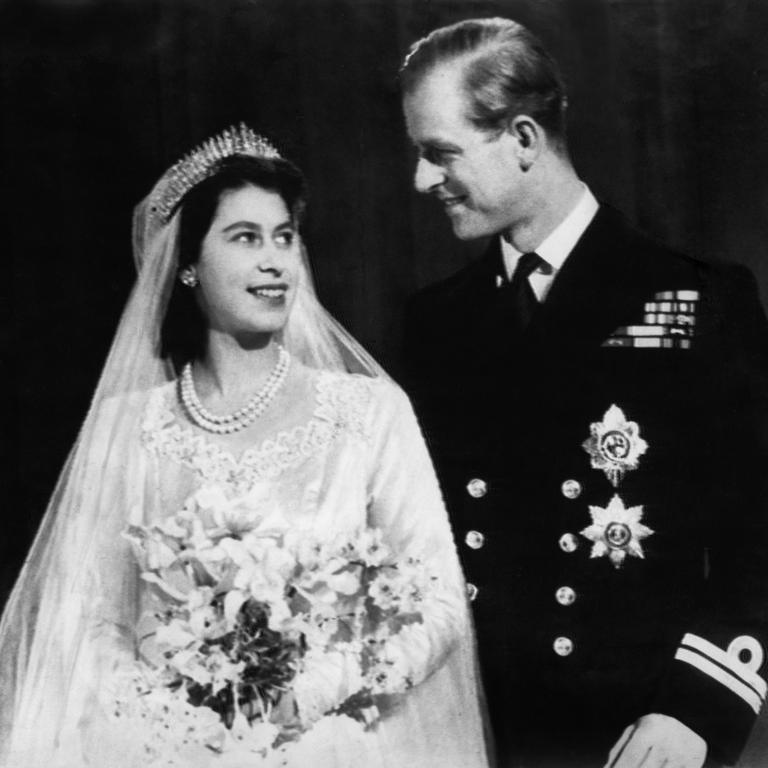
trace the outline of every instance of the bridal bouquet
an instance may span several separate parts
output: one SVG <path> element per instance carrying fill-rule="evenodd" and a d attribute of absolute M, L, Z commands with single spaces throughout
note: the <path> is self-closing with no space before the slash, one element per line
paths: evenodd
<path fill-rule="evenodd" d="M 184 764 L 184 748 L 203 747 L 232 760 L 277 757 L 311 729 L 321 733 L 328 718 L 346 718 L 345 726 L 363 730 L 377 720 L 376 696 L 404 692 L 414 683 L 405 647 L 425 644 L 424 615 L 439 586 L 418 557 L 393 555 L 378 530 L 366 529 L 328 539 L 290 528 L 270 498 L 267 486 L 257 486 L 245 497 L 230 500 L 217 486 L 201 489 L 188 500 L 181 511 L 152 526 L 130 526 L 124 533 L 133 546 L 143 578 L 153 588 L 153 608 L 142 622 L 140 657 L 116 699 L 115 716 L 141 720 L 147 757 L 168 764 Z"/>

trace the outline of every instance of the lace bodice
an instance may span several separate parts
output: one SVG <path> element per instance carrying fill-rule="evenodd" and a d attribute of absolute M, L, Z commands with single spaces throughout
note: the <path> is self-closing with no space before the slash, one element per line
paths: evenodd
<path fill-rule="evenodd" d="M 151 394 L 145 409 L 142 425 L 142 442 L 150 453 L 167 458 L 192 470 L 201 482 L 219 484 L 238 492 L 244 492 L 256 482 L 277 479 L 285 470 L 297 467 L 302 461 L 321 452 L 342 435 L 365 442 L 370 435 L 370 424 L 366 424 L 366 417 L 377 382 L 369 377 L 323 371 L 313 374 L 313 385 L 316 403 L 308 421 L 279 431 L 273 436 L 245 450 L 239 457 L 191 428 L 180 424 L 171 406 L 176 394 L 175 381 L 159 387 Z"/>

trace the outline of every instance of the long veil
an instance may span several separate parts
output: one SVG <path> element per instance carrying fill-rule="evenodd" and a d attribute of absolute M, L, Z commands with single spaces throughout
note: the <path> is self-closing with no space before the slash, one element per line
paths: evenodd
<path fill-rule="evenodd" d="M 144 392 L 176 378 L 170 362 L 160 356 L 160 330 L 177 273 L 179 211 L 165 222 L 152 214 L 157 187 L 136 209 L 134 216 L 134 252 L 139 275 L 122 316 L 86 418 L 62 472 L 35 539 L 0 620 L 0 766 L 23 768 L 84 765 L 82 761 L 67 762 L 79 747 L 67 740 L 80 738 L 95 718 L 91 705 L 102 683 L 96 670 L 103 668 L 102 649 L 105 637 L 130 654 L 132 624 L 139 598 L 136 573 L 116 549 L 133 505 L 143 503 L 138 490 L 148 470 L 141 451 L 131 450 L 139 439 L 135 408 L 124 407 Z M 322 308 L 315 294 L 309 265 L 305 255 L 295 303 L 282 340 L 289 352 L 307 366 L 383 378 L 387 375 L 363 348 Z M 455 674 L 464 691 L 474 690 L 474 664 L 468 618 L 465 648 Z"/>

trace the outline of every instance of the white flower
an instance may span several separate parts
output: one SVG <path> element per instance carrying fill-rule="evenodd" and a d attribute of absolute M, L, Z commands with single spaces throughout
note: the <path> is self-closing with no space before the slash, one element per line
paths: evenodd
<path fill-rule="evenodd" d="M 238 568 L 251 567 L 254 563 L 254 559 L 243 541 L 230 537 L 226 537 L 221 539 L 218 543 L 217 549 L 233 562 Z"/>
<path fill-rule="evenodd" d="M 238 618 L 239 612 L 245 602 L 249 599 L 248 595 L 245 591 L 238 589 L 232 589 L 226 595 L 224 599 L 224 613 L 228 630 L 233 630 Z"/>
<path fill-rule="evenodd" d="M 180 649 L 188 647 L 193 643 L 197 642 L 197 638 L 193 632 L 191 632 L 187 624 L 177 619 L 173 619 L 168 624 L 159 626 L 156 631 L 155 636 L 155 640 L 159 646 L 164 646 L 169 649 Z"/>
<path fill-rule="evenodd" d="M 129 526 L 127 530 L 122 533 L 123 537 L 130 541 L 135 554 L 142 569 L 154 570 L 168 567 L 173 564 L 176 560 L 179 547 L 177 542 L 156 529 L 148 529 L 142 526 Z"/>
<path fill-rule="evenodd" d="M 143 580 L 156 586 L 164 596 L 183 603 L 186 601 L 186 590 L 178 588 L 159 576 L 158 574 L 149 571 L 140 573 Z"/>
<path fill-rule="evenodd" d="M 243 537 L 243 545 L 252 558 L 260 564 L 261 568 L 273 578 L 283 580 L 289 577 L 296 566 L 296 559 L 293 553 L 279 542 L 271 538 L 261 538 L 252 533 Z"/>
<path fill-rule="evenodd" d="M 153 528 L 170 538 L 182 541 L 189 535 L 189 526 L 187 518 L 182 515 L 176 515 L 167 518 L 155 524 Z"/>
<path fill-rule="evenodd" d="M 204 658 L 205 667 L 210 676 L 210 682 L 214 691 L 218 691 L 225 687 L 228 683 L 235 683 L 239 681 L 240 677 L 246 666 L 245 662 L 233 662 L 220 647 L 213 647 Z"/>
<path fill-rule="evenodd" d="M 379 572 L 369 587 L 369 594 L 376 604 L 385 611 L 396 609 L 402 614 L 417 613 L 421 610 L 424 599 L 433 586 L 427 573 L 423 567 L 415 567 L 411 566 L 402 571 L 397 568 L 386 568 Z"/>
<path fill-rule="evenodd" d="M 226 623 L 223 617 L 215 607 L 208 605 L 196 609 L 190 612 L 189 619 L 189 627 L 196 637 L 202 640 L 209 640 L 218 638 L 225 634 L 228 630 Z"/>
<path fill-rule="evenodd" d="M 208 534 L 214 538 L 225 536 L 243 537 L 247 533 L 258 530 L 262 535 L 276 535 L 285 531 L 288 526 L 276 503 L 273 486 L 265 482 L 254 484 L 245 495 L 229 499 L 220 486 L 206 486 L 196 493 L 194 498 L 201 510 L 208 514 L 204 518 Z"/>
<path fill-rule="evenodd" d="M 234 579 L 235 588 L 248 591 L 253 598 L 259 601 L 271 603 L 284 600 L 287 582 L 295 567 L 295 558 L 272 539 L 259 539 L 248 535 L 240 542 L 235 542 L 228 545 L 233 559 L 240 568 Z"/>
<path fill-rule="evenodd" d="M 375 529 L 365 529 L 361 531 L 357 539 L 354 543 L 354 547 L 366 566 L 371 566 L 376 567 L 393 561 L 393 556 L 391 551 L 383 540 L 383 532 L 377 528 Z"/>
<path fill-rule="evenodd" d="M 326 581 L 329 587 L 336 592 L 347 596 L 355 594 L 361 588 L 360 573 L 360 568 L 352 569 L 346 568 L 341 571 L 327 576 Z"/>
<path fill-rule="evenodd" d="M 283 598 L 273 598 L 269 603 L 269 612 L 268 625 L 270 629 L 280 632 L 287 630 L 289 628 L 293 618 L 289 605 Z"/>

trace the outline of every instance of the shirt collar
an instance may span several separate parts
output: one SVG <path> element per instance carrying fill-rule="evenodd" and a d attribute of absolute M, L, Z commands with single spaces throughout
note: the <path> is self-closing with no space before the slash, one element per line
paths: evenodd
<path fill-rule="evenodd" d="M 582 194 L 572 210 L 536 249 L 536 253 L 552 267 L 552 277 L 559 270 L 594 217 L 600 205 L 589 188 L 584 183 Z M 502 237 L 501 242 L 502 253 L 508 279 L 510 279 L 519 259 L 522 254 Z"/>

